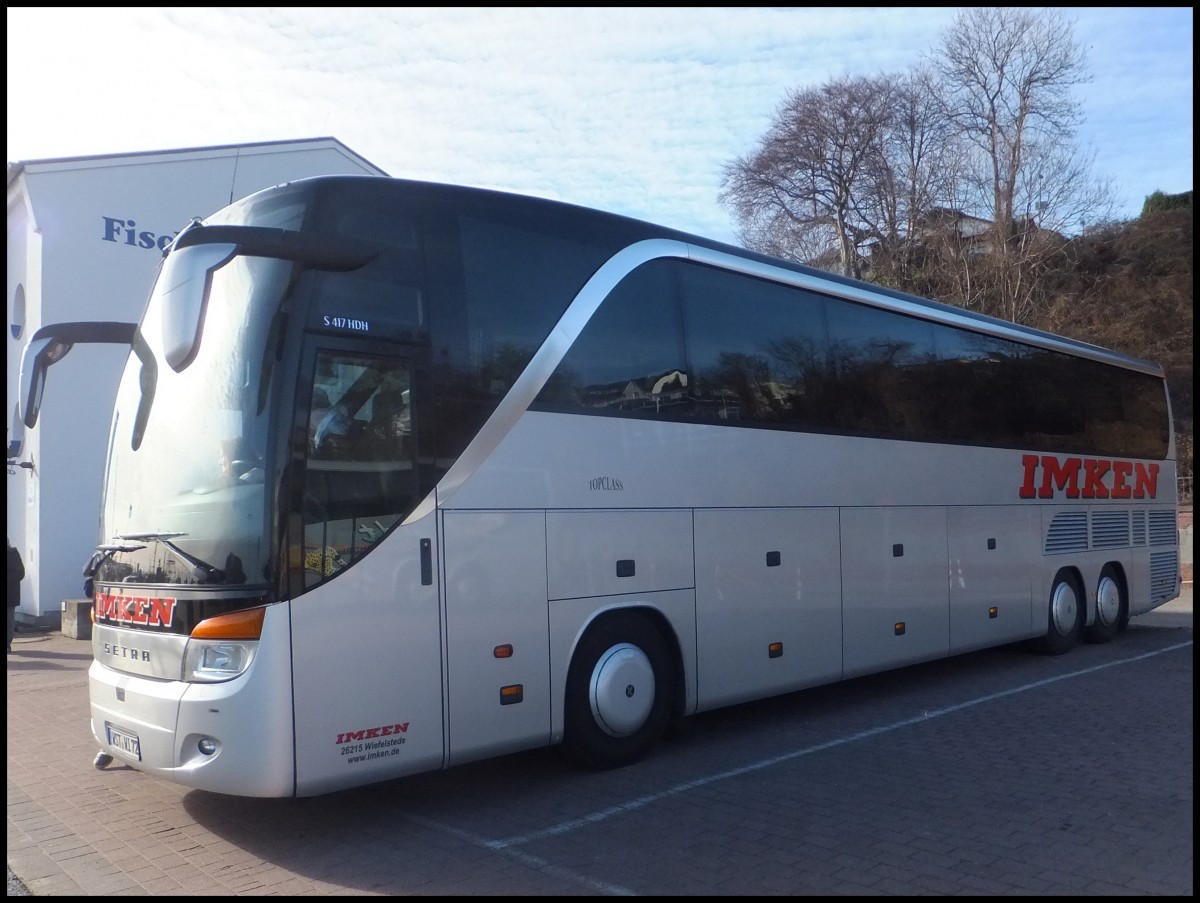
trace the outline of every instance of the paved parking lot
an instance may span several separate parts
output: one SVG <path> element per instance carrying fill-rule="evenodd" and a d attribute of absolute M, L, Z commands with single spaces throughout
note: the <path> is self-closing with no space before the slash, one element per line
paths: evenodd
<path fill-rule="evenodd" d="M 1193 890 L 1192 610 L 1190 585 L 1180 600 L 1135 621 L 1113 644 L 1081 647 L 1062 657 L 1040 657 L 1011 646 L 698 716 L 641 764 L 611 772 L 581 772 L 547 749 L 313 799 L 259 800 L 224 797 L 166 784 L 119 766 L 97 772 L 87 722 L 86 675 L 91 645 L 53 633 L 21 634 L 8 661 L 8 862 L 11 874 L 33 895 L 749 895 L 1072 894 L 1191 895 Z"/>

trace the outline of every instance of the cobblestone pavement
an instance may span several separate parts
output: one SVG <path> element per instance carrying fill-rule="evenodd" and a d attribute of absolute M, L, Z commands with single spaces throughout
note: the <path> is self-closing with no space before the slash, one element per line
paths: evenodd
<path fill-rule="evenodd" d="M 1193 885 L 1192 611 L 1190 585 L 1184 598 L 1138 619 L 1114 642 L 1048 658 L 1007 647 L 695 716 L 683 731 L 637 765 L 611 772 L 583 772 L 565 764 L 555 750 L 539 750 L 308 800 L 252 800 L 188 790 L 122 767 L 94 770 L 86 700 L 90 644 L 52 632 L 20 634 L 7 661 L 9 895 L 117 895 L 1026 895 L 1192 895 Z"/>

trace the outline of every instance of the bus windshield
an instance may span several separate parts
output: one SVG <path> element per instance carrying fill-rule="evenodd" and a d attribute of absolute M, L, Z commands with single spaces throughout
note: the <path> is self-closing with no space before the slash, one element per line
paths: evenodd
<path fill-rule="evenodd" d="M 150 367 L 132 354 L 118 389 L 107 468 L 102 542 L 145 546 L 110 557 L 101 580 L 145 583 L 249 585 L 265 582 L 269 550 L 267 426 L 272 377 L 275 371 L 272 317 L 263 317 L 261 311 L 278 309 L 293 264 L 267 258 L 233 257 L 210 273 L 207 296 L 192 356 L 177 372 L 164 348 L 164 319 L 165 276 L 156 286 L 136 341 L 147 344 L 158 366 Z"/>

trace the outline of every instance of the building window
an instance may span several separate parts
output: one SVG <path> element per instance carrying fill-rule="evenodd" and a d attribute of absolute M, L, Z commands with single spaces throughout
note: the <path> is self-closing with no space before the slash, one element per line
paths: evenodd
<path fill-rule="evenodd" d="M 10 324 L 10 330 L 11 334 L 14 339 L 19 339 L 22 334 L 24 326 L 26 314 L 26 308 L 25 291 L 22 283 L 17 287 L 13 301 Z"/>

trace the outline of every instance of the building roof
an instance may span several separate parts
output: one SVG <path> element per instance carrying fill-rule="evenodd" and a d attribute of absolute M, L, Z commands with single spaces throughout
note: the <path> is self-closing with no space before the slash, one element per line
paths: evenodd
<path fill-rule="evenodd" d="M 9 187 L 24 170 L 32 166 L 113 162 L 127 160 L 134 162 L 139 158 L 159 158 L 185 154 L 216 154 L 232 152 L 283 149 L 305 145 L 316 145 L 335 146 L 362 163 L 365 167 L 375 170 L 381 175 L 388 175 L 385 171 L 345 145 L 334 137 L 326 136 L 303 139 L 288 139 L 284 140 L 157 150 L 68 157 L 34 159 L 7 162 L 7 183 Z"/>

